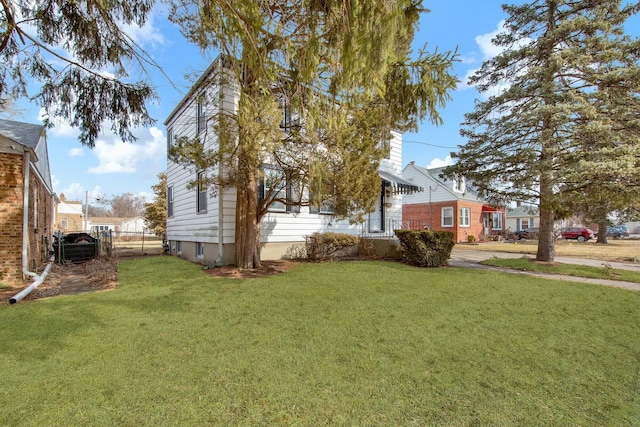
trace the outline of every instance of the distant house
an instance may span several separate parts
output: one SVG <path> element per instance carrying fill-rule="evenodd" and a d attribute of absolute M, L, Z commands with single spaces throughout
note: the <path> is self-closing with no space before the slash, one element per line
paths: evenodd
<path fill-rule="evenodd" d="M 380 143 L 389 146 L 389 156 L 382 160 L 379 168 L 380 182 L 379 194 L 375 208 L 361 224 L 351 224 L 346 220 L 338 220 L 326 206 L 290 206 L 280 202 L 273 203 L 260 222 L 261 256 L 264 260 L 281 258 L 294 246 L 304 242 L 305 237 L 315 232 L 336 232 L 374 236 L 390 236 L 401 224 L 403 194 L 422 190 L 400 177 L 402 150 L 402 135 L 395 131 L 390 141 Z M 167 237 L 172 253 L 197 262 L 230 264 L 234 262 L 236 190 L 232 188 L 213 194 L 205 188 L 187 188 L 203 172 L 167 160 Z M 205 148 L 216 149 L 218 142 L 214 129 L 220 110 L 231 112 L 238 110 L 239 93 L 228 78 L 220 78 L 226 74 L 225 62 L 218 58 L 205 72 L 165 120 L 168 149 L 178 137 L 200 138 Z M 299 118 L 295 118 L 287 105 L 283 105 L 283 132 L 290 130 L 292 122 L 299 123 Z M 269 179 L 261 179 L 259 183 L 259 198 L 269 191 Z M 286 198 L 293 186 L 288 182 L 277 191 Z M 263 169 L 266 175 L 275 170 L 266 164 Z M 217 175 L 218 169 L 207 172 Z M 308 198 L 308 194 L 303 194 L 302 198 Z"/>
<path fill-rule="evenodd" d="M 140 216 L 136 216 L 138 217 L 129 218 L 125 220 L 121 223 L 118 231 L 126 233 L 141 233 L 146 231 L 147 229 L 144 218 Z"/>
<path fill-rule="evenodd" d="M 60 198 L 59 203 L 57 203 L 55 219 L 55 231 L 62 231 L 63 233 L 83 231 L 86 225 L 84 219 L 84 214 L 82 208 L 82 201 L 75 201 L 67 200 L 64 194 L 60 194 Z"/>
<path fill-rule="evenodd" d="M 402 214 L 404 228 L 440 230 L 453 232 L 455 242 L 466 242 L 470 240 L 483 240 L 505 235 L 505 207 L 495 207 L 485 202 L 471 187 L 463 177 L 456 179 L 446 180 L 439 177 L 445 168 L 429 169 L 417 166 L 412 162 L 403 169 L 402 177 L 417 186 L 424 188 L 424 192 L 409 194 L 404 196 Z"/>
<path fill-rule="evenodd" d="M 0 283 L 16 287 L 23 287 L 28 277 L 32 277 L 40 271 L 48 261 L 54 227 L 55 197 L 52 186 L 47 145 L 46 130 L 44 126 L 0 119 L 0 225 Z"/>
<path fill-rule="evenodd" d="M 506 210 L 506 228 L 514 232 L 533 227 L 539 227 L 539 209 L 534 206 L 518 206 L 512 208 L 508 207 Z"/>
<path fill-rule="evenodd" d="M 121 225 L 127 218 L 113 217 L 88 217 L 88 226 L 91 233 L 110 231 L 119 231 Z"/>

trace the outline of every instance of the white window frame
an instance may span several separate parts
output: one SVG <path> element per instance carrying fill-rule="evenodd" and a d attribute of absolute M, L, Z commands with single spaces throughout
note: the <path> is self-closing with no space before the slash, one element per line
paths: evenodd
<path fill-rule="evenodd" d="M 520 220 L 520 224 L 521 230 L 523 230 L 531 227 L 530 224 L 530 219 L 528 218 L 523 218 Z"/>
<path fill-rule="evenodd" d="M 462 227 L 470 227 L 470 211 L 471 209 L 467 207 L 461 207 L 459 211 L 459 226 Z"/>
<path fill-rule="evenodd" d="M 207 194 L 207 190 L 206 185 L 202 184 L 202 178 L 204 178 L 205 174 L 204 172 L 198 172 L 197 177 L 197 183 L 198 181 L 196 192 L 196 213 L 206 213 L 208 205 Z"/>
<path fill-rule="evenodd" d="M 492 229 L 495 230 L 502 230 L 502 212 L 492 212 L 491 225 Z"/>
<path fill-rule="evenodd" d="M 456 176 L 453 181 L 453 190 L 456 192 L 460 193 L 464 193 L 466 185 L 466 181 L 464 177 L 462 176 Z"/>
<path fill-rule="evenodd" d="M 204 257 L 204 243 L 202 242 L 196 242 L 196 257 L 199 259 L 203 259 Z"/>
<path fill-rule="evenodd" d="M 171 218 L 172 217 L 174 216 L 174 190 L 173 186 L 168 186 L 167 189 L 167 217 Z"/>
<path fill-rule="evenodd" d="M 206 114 L 205 116 L 206 111 L 204 101 L 204 93 L 198 97 L 197 102 L 196 114 L 197 128 L 197 135 L 200 135 L 205 130 L 206 126 Z"/>
<path fill-rule="evenodd" d="M 64 219 L 60 221 L 60 226 L 62 230 L 67 230 L 69 227 L 69 221 L 66 219 Z"/>
<path fill-rule="evenodd" d="M 173 132 L 172 128 L 168 128 L 167 131 L 167 151 L 168 153 L 173 144 Z"/>
<path fill-rule="evenodd" d="M 270 179 L 271 177 L 275 180 L 280 179 L 281 173 L 275 169 L 269 168 L 264 168 L 264 192 L 265 198 L 271 187 L 271 183 Z M 287 198 L 287 186 L 285 180 L 281 180 L 278 184 L 278 188 L 274 190 L 273 194 L 272 199 L 276 199 L 278 198 L 286 200 Z M 287 204 L 277 201 L 271 203 L 267 211 L 274 212 L 287 212 Z"/>
<path fill-rule="evenodd" d="M 452 207 L 443 207 L 441 210 L 441 225 L 443 228 L 447 227 L 454 227 L 454 208 Z M 445 223 L 445 218 L 450 218 L 451 223 L 449 224 Z"/>

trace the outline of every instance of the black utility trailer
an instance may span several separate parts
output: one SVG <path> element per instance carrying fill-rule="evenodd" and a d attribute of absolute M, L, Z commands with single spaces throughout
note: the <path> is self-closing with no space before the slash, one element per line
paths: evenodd
<path fill-rule="evenodd" d="M 87 233 L 81 232 L 76 233 L 71 233 L 64 235 L 55 235 L 54 238 L 53 248 L 56 262 L 60 263 L 64 262 L 81 263 L 96 258 L 99 254 L 99 240 Z"/>

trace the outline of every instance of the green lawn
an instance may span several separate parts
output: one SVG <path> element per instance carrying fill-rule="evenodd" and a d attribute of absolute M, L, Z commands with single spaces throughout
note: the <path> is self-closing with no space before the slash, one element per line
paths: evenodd
<path fill-rule="evenodd" d="M 605 261 L 602 262 L 603 266 L 599 267 L 586 266 L 574 264 L 568 264 L 556 263 L 552 265 L 545 263 L 539 263 L 529 257 L 525 256 L 521 258 L 492 258 L 484 261 L 481 263 L 488 265 L 508 268 L 525 271 L 534 271 L 571 276 L 612 280 L 617 280 L 640 283 L 640 273 L 634 271 L 611 268 Z"/>
<path fill-rule="evenodd" d="M 640 424 L 640 292 L 467 269 L 421 269 L 390 262 L 349 262 L 299 265 L 283 275 L 243 281 L 213 278 L 192 264 L 173 257 L 148 257 L 119 263 L 120 285 L 113 291 L 39 300 L 0 307 L 0 367 L 0 425 L 120 426 L 291 425 L 388 425 L 453 426 L 484 425 L 632 426 Z"/>

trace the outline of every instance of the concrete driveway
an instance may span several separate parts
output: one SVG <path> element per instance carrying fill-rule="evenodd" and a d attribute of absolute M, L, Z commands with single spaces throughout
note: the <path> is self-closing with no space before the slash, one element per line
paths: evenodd
<path fill-rule="evenodd" d="M 490 251 L 469 249 L 459 249 L 454 247 L 449 261 L 449 265 L 455 267 L 470 268 L 474 268 L 534 276 L 554 280 L 560 280 L 601 285 L 622 288 L 631 290 L 640 291 L 640 283 L 636 283 L 612 280 L 584 278 L 536 272 L 514 270 L 484 265 L 480 264 L 480 262 L 494 257 L 499 258 L 520 258 L 524 256 L 534 257 L 530 254 Z M 640 264 L 634 263 L 609 262 L 600 260 L 570 257 L 555 257 L 555 261 L 561 263 L 582 265 L 596 267 L 602 267 L 607 264 L 616 269 L 625 269 L 640 272 Z"/>

